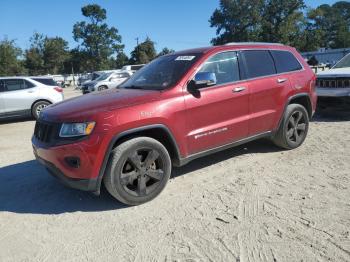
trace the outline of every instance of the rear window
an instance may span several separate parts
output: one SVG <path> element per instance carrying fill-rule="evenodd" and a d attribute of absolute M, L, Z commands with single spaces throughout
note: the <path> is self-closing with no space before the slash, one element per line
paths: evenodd
<path fill-rule="evenodd" d="M 298 61 L 294 56 L 293 54 L 287 51 L 280 51 L 272 50 L 271 53 L 275 62 L 277 73 L 281 73 L 295 71 L 300 70 L 303 68 L 302 67 Z"/>
<path fill-rule="evenodd" d="M 244 51 L 242 52 L 245 60 L 246 69 L 246 73 L 248 78 L 253 78 L 271 75 L 276 74 L 276 70 L 275 67 L 274 62 L 270 53 L 266 50 L 247 50 L 249 51 Z"/>
<path fill-rule="evenodd" d="M 42 84 L 50 86 L 58 86 L 58 85 L 53 79 L 49 78 L 31 78 L 31 79 L 41 83 Z"/>

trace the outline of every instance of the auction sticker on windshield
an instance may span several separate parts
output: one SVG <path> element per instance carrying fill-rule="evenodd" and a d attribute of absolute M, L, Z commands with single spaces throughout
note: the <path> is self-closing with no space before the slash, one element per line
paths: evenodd
<path fill-rule="evenodd" d="M 196 57 L 194 56 L 179 56 L 174 60 L 181 61 L 190 61 L 194 59 Z"/>

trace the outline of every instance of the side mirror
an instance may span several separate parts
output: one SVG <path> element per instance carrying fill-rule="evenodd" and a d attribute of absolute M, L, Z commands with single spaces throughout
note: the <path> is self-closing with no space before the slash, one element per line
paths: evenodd
<path fill-rule="evenodd" d="M 116 81 L 117 77 L 112 77 L 108 80 L 111 82 L 112 82 Z"/>
<path fill-rule="evenodd" d="M 194 81 L 194 83 L 198 88 L 202 87 L 206 87 L 214 85 L 218 82 L 217 81 L 215 73 L 209 72 L 198 72 L 195 76 Z"/>

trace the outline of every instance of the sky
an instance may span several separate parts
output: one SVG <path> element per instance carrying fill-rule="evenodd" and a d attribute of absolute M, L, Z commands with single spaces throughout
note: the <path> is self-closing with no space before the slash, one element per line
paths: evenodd
<path fill-rule="evenodd" d="M 0 0 L 0 40 L 6 36 L 10 39 L 14 39 L 19 47 L 25 49 L 29 47 L 29 39 L 35 31 L 51 37 L 58 36 L 62 37 L 69 42 L 69 47 L 74 49 L 77 45 L 72 36 L 72 28 L 75 23 L 84 19 L 81 13 L 81 6 L 94 3 L 98 4 L 107 10 L 107 25 L 117 27 L 122 37 L 122 42 L 125 46 L 125 51 L 128 56 L 135 46 L 137 37 L 142 41 L 148 36 L 156 43 L 156 48 L 159 52 L 163 47 L 179 50 L 209 45 L 211 40 L 215 35 L 215 28 L 211 28 L 208 21 L 213 12 L 219 5 L 219 0 L 144 0 L 103 0 L 90 1 L 82 0 L 62 0 L 58 1 L 38 0 L 23 1 L 17 0 Z M 321 4 L 332 4 L 337 1 L 325 0 L 305 0 L 306 6 L 315 7 Z"/>

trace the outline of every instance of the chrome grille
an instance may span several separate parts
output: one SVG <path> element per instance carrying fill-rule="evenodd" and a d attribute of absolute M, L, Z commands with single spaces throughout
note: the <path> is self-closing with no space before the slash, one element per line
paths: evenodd
<path fill-rule="evenodd" d="M 49 143 L 54 137 L 55 133 L 55 124 L 45 123 L 37 121 L 35 126 L 34 135 L 38 140 L 45 143 Z"/>
<path fill-rule="evenodd" d="M 321 79 L 317 79 L 317 87 L 320 88 L 350 88 L 350 78 L 334 78 L 330 79 L 324 78 L 319 78 Z"/>

